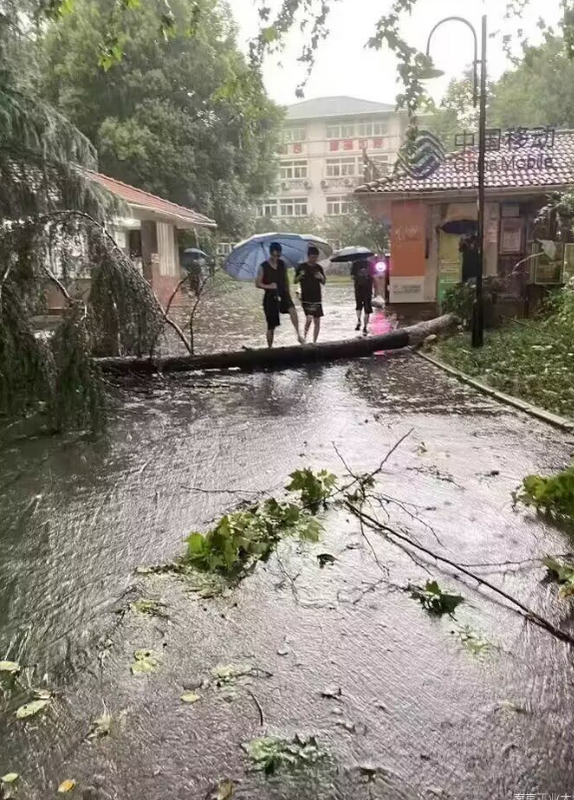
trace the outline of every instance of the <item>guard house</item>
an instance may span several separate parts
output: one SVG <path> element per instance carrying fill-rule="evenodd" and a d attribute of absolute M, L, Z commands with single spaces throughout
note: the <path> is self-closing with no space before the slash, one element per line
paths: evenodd
<path fill-rule="evenodd" d="M 86 170 L 87 178 L 117 197 L 122 203 L 125 210 L 124 215 L 110 220 L 108 228 L 121 250 L 133 260 L 151 285 L 161 303 L 165 305 L 181 279 L 181 268 L 178 243 L 178 231 L 193 231 L 198 239 L 203 231 L 216 228 L 215 221 L 192 209 L 181 206 L 100 173 Z M 47 289 L 47 302 L 50 310 L 57 313 L 62 311 L 66 304 L 60 292 L 50 285 Z M 78 276 L 75 282 L 75 290 L 81 293 L 89 289 L 89 275 Z M 174 300 L 176 306 L 182 299 L 178 294 Z"/>
<path fill-rule="evenodd" d="M 544 128 L 487 131 L 484 275 L 500 278 L 501 297 L 527 311 L 528 301 L 543 291 L 542 287 L 563 282 L 574 275 L 574 247 L 571 236 L 557 231 L 554 220 L 542 224 L 538 217 L 552 194 L 569 190 L 574 186 L 574 131 Z M 389 226 L 391 239 L 390 302 L 397 306 L 416 304 L 434 311 L 440 303 L 448 286 L 461 281 L 462 259 L 459 249 L 461 238 L 477 232 L 478 154 L 473 134 L 460 134 L 454 141 L 458 149 L 448 155 L 418 152 L 411 168 L 408 162 L 398 167 L 393 175 L 369 182 L 355 189 L 355 196 L 371 214 Z M 426 169 L 417 169 L 422 160 Z"/>

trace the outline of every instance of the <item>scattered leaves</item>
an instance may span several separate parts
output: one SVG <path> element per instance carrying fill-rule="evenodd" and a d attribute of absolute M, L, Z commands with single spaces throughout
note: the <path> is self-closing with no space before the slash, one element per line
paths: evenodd
<path fill-rule="evenodd" d="M 282 769 L 294 769 L 313 765 L 325 758 L 326 754 L 319 749 L 316 739 L 312 737 L 305 739 L 296 735 L 292 741 L 273 737 L 263 737 L 255 739 L 244 746 L 256 770 L 261 771 L 268 775 L 271 775 Z"/>
<path fill-rule="evenodd" d="M 216 682 L 216 685 L 220 687 L 233 684 L 239 678 L 251 675 L 252 676 L 256 674 L 256 671 L 252 665 L 247 664 L 245 665 L 219 665 L 212 669 L 211 673 Z"/>
<path fill-rule="evenodd" d="M 515 495 L 515 501 L 534 508 L 539 512 L 557 520 L 565 520 L 574 523 L 574 463 L 563 471 L 551 476 L 530 475 L 523 479 L 522 486 Z"/>
<path fill-rule="evenodd" d="M 314 513 L 318 512 L 322 504 L 324 505 L 331 494 L 337 482 L 337 477 L 333 474 L 325 470 L 315 473 L 311 469 L 308 468 L 295 471 L 290 476 L 291 480 L 290 484 L 286 487 L 289 492 L 298 492 L 302 503 L 304 507 Z"/>
<path fill-rule="evenodd" d="M 210 800 L 232 800 L 235 793 L 235 784 L 230 779 L 224 779 L 219 782 L 214 792 L 211 796 Z"/>
<path fill-rule="evenodd" d="M 49 703 L 49 698 L 40 698 L 23 705 L 18 708 L 16 712 L 16 717 L 21 720 L 28 719 L 35 716 L 44 710 Z"/>
<path fill-rule="evenodd" d="M 432 581 L 428 580 L 424 588 L 417 586 L 411 586 L 410 589 L 412 598 L 419 601 L 425 610 L 432 614 L 441 616 L 445 614 L 453 615 L 456 609 L 465 600 L 462 596 L 446 592 L 442 590 L 437 581 Z"/>
<path fill-rule="evenodd" d="M 194 692 L 190 691 L 182 694 L 180 699 L 184 703 L 189 704 L 193 704 L 200 700 L 200 695 Z"/>
<path fill-rule="evenodd" d="M 574 596 L 574 565 L 566 562 L 560 562 L 556 559 L 552 557 L 546 557 L 543 562 L 549 572 L 551 577 L 561 585 L 560 594 L 561 598 L 568 598 Z"/>
<path fill-rule="evenodd" d="M 105 737 L 109 735 L 111 727 L 112 719 L 111 715 L 108 714 L 104 714 L 97 718 L 92 724 L 90 732 L 88 735 L 88 740 L 93 740 Z"/>
<path fill-rule="evenodd" d="M 68 793 L 72 792 L 76 786 L 76 781 L 72 779 L 67 779 L 62 782 L 59 786 L 57 791 L 61 794 Z"/>
<path fill-rule="evenodd" d="M 130 604 L 130 608 L 133 612 L 144 615 L 155 616 L 164 616 L 162 609 L 162 604 L 157 601 L 142 598 Z"/>
<path fill-rule="evenodd" d="M 155 672 L 159 664 L 160 660 L 159 655 L 152 650 L 141 649 L 134 652 L 134 662 L 131 666 L 131 671 L 133 675 L 149 674 Z"/>
<path fill-rule="evenodd" d="M 468 652 L 475 656 L 479 656 L 484 654 L 492 647 L 491 643 L 481 638 L 468 626 L 465 626 L 454 632 L 458 637 L 465 648 Z"/>
<path fill-rule="evenodd" d="M 16 782 L 19 778 L 19 774 L 14 772 L 10 773 L 8 773 L 1 777 L 0 776 L 0 781 L 3 783 L 8 784 L 12 784 Z"/>

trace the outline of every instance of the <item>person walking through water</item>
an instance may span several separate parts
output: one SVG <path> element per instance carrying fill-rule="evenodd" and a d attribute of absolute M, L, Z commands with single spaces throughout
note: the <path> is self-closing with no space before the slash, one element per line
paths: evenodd
<path fill-rule="evenodd" d="M 295 275 L 295 283 L 299 283 L 301 287 L 301 303 L 306 319 L 304 333 L 304 338 L 306 339 L 312 323 L 314 324 L 313 340 L 316 344 L 320 333 L 321 319 L 324 315 L 322 304 L 322 287 L 326 281 L 324 270 L 318 262 L 319 256 L 319 249 L 312 244 L 308 249 L 308 260 L 298 266 Z"/>
<path fill-rule="evenodd" d="M 363 329 L 363 335 L 368 335 L 368 330 L 369 318 L 373 311 L 372 301 L 373 287 L 373 279 L 371 275 L 370 264 L 366 258 L 352 262 L 351 275 L 354 281 L 357 319 L 356 331 L 360 331 L 363 311 L 364 312 Z"/>
<path fill-rule="evenodd" d="M 280 244 L 275 242 L 270 245 L 270 258 L 262 263 L 259 268 L 256 281 L 256 286 L 264 291 L 263 306 L 267 324 L 267 341 L 269 349 L 273 346 L 275 331 L 280 325 L 280 314 L 289 314 L 300 344 L 304 344 L 304 340 L 300 333 L 298 315 L 290 294 L 287 270 L 284 260 L 281 258 L 282 248 Z"/>

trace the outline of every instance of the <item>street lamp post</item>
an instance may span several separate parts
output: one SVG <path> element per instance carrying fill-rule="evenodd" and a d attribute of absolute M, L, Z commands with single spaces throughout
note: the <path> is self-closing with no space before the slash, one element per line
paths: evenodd
<path fill-rule="evenodd" d="M 484 14 L 482 21 L 481 58 L 478 53 L 478 37 L 474 26 L 465 18 L 454 16 L 443 19 L 433 28 L 429 36 L 426 53 L 429 58 L 432 38 L 437 29 L 445 23 L 453 21 L 461 22 L 471 30 L 474 38 L 474 57 L 473 64 L 474 76 L 473 103 L 475 107 L 479 103 L 479 139 L 478 172 L 477 222 L 478 232 L 478 257 L 479 267 L 476 282 L 476 297 L 473 305 L 472 322 L 472 347 L 482 347 L 484 342 L 484 315 L 483 292 L 484 252 L 485 224 L 485 175 L 486 145 L 487 55 L 487 18 Z M 480 81 L 478 70 L 480 64 Z"/>

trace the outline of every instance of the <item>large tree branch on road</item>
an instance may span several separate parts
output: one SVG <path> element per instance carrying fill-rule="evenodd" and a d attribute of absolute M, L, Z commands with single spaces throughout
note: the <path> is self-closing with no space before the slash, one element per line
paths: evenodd
<path fill-rule="evenodd" d="M 376 519 L 348 500 L 343 504 L 357 519 L 396 545 L 399 541 L 403 547 L 413 548 L 438 562 L 445 564 L 453 569 L 477 582 L 480 586 L 484 586 L 507 601 L 519 613 L 529 621 L 550 633 L 558 639 L 574 647 L 574 637 L 551 622 L 499 587 L 446 556 L 442 556 L 393 528 Z"/>

